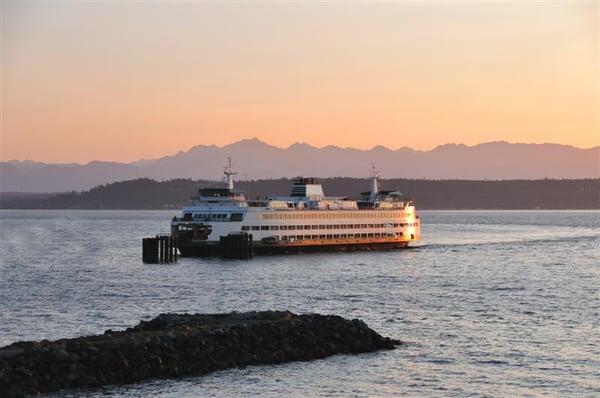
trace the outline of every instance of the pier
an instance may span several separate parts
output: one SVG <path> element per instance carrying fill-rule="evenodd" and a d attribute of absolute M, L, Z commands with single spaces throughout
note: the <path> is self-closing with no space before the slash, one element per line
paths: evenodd
<path fill-rule="evenodd" d="M 253 255 L 253 238 L 252 234 L 242 233 L 237 233 L 235 234 L 230 234 L 226 236 L 221 236 L 219 243 L 219 253 L 222 258 L 229 259 L 250 259 Z"/>
<path fill-rule="evenodd" d="M 172 263 L 177 262 L 178 252 L 177 238 L 170 235 L 158 235 L 153 238 L 143 238 L 142 243 L 142 254 L 143 262 L 152 264 L 163 263 Z"/>

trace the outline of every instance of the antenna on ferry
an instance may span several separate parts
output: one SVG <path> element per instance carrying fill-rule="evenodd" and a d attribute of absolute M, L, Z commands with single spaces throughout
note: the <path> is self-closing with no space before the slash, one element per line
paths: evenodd
<path fill-rule="evenodd" d="M 233 177 L 231 176 L 238 174 L 238 173 L 233 171 L 232 168 L 231 161 L 231 157 L 228 157 L 228 161 L 227 164 L 224 169 L 224 173 L 226 177 L 226 182 L 229 190 L 233 189 Z"/>
<path fill-rule="evenodd" d="M 370 198 L 373 201 L 377 200 L 379 188 L 378 185 L 378 181 L 379 175 L 377 171 L 374 163 L 371 164 L 372 168 L 372 180 Z"/>

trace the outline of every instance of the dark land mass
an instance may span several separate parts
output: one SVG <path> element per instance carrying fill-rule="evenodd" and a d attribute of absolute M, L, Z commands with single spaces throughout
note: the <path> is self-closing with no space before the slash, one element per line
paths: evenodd
<path fill-rule="evenodd" d="M 283 178 L 292 178 L 299 175 L 312 176 L 341 176 L 362 178 L 368 175 L 371 163 L 375 163 L 385 178 L 456 179 L 480 180 L 533 179 L 553 178 L 558 179 L 600 178 L 600 147 L 582 149 L 567 145 L 510 143 L 501 141 L 484 143 L 472 146 L 457 144 L 446 144 L 427 151 L 402 148 L 394 150 L 379 145 L 367 150 L 329 146 L 319 148 L 299 142 L 286 148 L 280 148 L 255 139 L 247 139 L 220 147 L 212 145 L 197 145 L 185 151 L 155 159 L 147 159 L 129 163 L 105 161 L 93 161 L 86 164 L 52 164 L 30 161 L 16 161 L 0 162 L 0 192 L 59 192 L 88 190 L 98 185 L 138 178 L 148 178 L 163 181 L 176 178 L 213 179 L 222 175 L 222 169 L 228 156 L 233 159 L 234 166 L 244 180 Z"/>
<path fill-rule="evenodd" d="M 147 322 L 142 321 L 136 326 L 123 331 L 106 331 L 103 335 L 38 342 L 18 342 L 0 349 L 0 396 L 9 398 L 75 388 L 92 388 L 107 385 L 121 385 L 159 378 L 174 378 L 201 375 L 218 370 L 242 366 L 313 360 L 337 354 L 353 354 L 393 348 L 399 345 L 399 341 L 381 336 L 359 320 L 348 320 L 338 316 L 308 315 L 296 315 L 287 311 L 281 312 L 257 312 L 205 315 L 163 314 Z"/>
<path fill-rule="evenodd" d="M 399 190 L 405 195 L 414 199 L 419 209 L 600 209 L 600 179 L 557 180 L 553 179 L 533 180 L 503 180 L 495 181 L 389 179 L 381 181 L 381 189 Z M 98 186 L 88 191 L 53 194 L 28 194 L 8 193 L 0 194 L 0 208 L 11 209 L 179 209 L 190 200 L 200 186 L 210 182 L 187 179 L 177 179 L 161 182 L 149 179 L 137 179 Z M 266 180 L 242 181 L 236 182 L 236 188 L 246 191 L 248 198 L 261 197 L 268 195 L 289 195 L 292 182 L 290 179 L 264 179 Z M 363 178 L 353 178 L 340 177 L 320 179 L 327 196 L 357 197 L 360 192 L 370 190 L 370 180 Z"/>

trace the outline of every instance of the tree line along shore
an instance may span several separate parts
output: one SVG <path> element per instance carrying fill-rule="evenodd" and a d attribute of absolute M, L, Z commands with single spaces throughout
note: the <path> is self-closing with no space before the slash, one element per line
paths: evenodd
<path fill-rule="evenodd" d="M 510 180 L 435 180 L 413 179 L 382 179 L 381 190 L 398 190 L 408 197 L 413 198 L 420 209 L 446 209 L 450 210 L 491 209 L 600 209 L 600 179 L 574 179 Z M 143 178 L 100 185 L 87 191 L 49 194 L 17 193 L 0 193 L 0 208 L 8 209 L 178 209 L 189 201 L 201 185 L 211 184 L 210 181 L 183 179 L 161 181 Z M 243 181 L 236 182 L 236 187 L 245 191 L 248 198 L 263 198 L 267 196 L 288 196 L 292 183 L 288 178 Z M 357 198 L 360 192 L 369 190 L 369 178 L 356 178 L 335 177 L 319 179 L 327 196 L 332 196 Z"/>

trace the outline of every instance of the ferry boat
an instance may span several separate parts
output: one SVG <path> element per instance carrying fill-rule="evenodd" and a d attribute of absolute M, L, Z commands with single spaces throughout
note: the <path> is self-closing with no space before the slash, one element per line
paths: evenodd
<path fill-rule="evenodd" d="M 244 234 L 251 244 L 252 252 L 256 254 L 301 252 L 322 250 L 333 251 L 374 250 L 403 248 L 420 239 L 420 222 L 413 201 L 403 197 L 399 191 L 380 191 L 379 186 L 379 177 L 374 167 L 371 180 L 371 191 L 361 193 L 361 199 L 355 200 L 344 197 L 326 197 L 320 184 L 313 178 L 298 177 L 293 182 L 289 197 L 269 197 L 264 200 L 247 200 L 243 191 L 234 188 L 233 176 L 238 173 L 233 171 L 230 158 L 224 172 L 223 182 L 218 185 L 200 188 L 191 205 L 183 207 L 181 217 L 174 217 L 171 223 L 172 236 L 177 238 L 179 250 L 182 256 L 205 256 L 219 253 L 224 238 Z"/>

